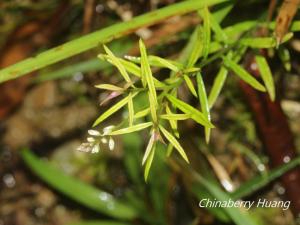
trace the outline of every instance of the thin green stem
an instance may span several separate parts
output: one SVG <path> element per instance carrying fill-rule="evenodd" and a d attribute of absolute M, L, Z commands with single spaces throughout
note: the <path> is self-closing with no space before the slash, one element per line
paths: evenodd
<path fill-rule="evenodd" d="M 164 20 L 169 17 L 176 15 L 185 14 L 203 7 L 206 5 L 211 5 L 228 1 L 230 0 L 214 0 L 202 1 L 188 0 L 175 4 L 171 5 L 143 15 L 135 17 L 135 18 L 127 22 L 122 22 L 89 34 L 46 51 L 34 57 L 26 59 L 18 63 L 8 67 L 0 71 L 0 83 L 12 79 L 16 78 L 60 61 L 88 50 L 96 47 L 100 44 L 106 43 L 112 40 L 133 32 L 141 27 L 149 26 Z"/>

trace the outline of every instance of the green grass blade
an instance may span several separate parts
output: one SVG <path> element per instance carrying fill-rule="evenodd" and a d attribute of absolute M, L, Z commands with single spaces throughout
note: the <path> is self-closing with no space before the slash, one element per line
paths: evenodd
<path fill-rule="evenodd" d="M 240 208 L 230 207 L 225 207 L 224 210 L 235 223 L 237 225 L 257 225 L 257 222 L 253 220 L 253 219 L 246 211 L 242 211 Z M 220 201 L 224 201 L 228 202 L 231 198 L 231 196 L 218 187 L 216 184 L 202 177 L 197 174 L 194 174 L 195 178 L 202 184 L 213 197 Z"/>
<path fill-rule="evenodd" d="M 228 37 L 224 30 L 222 29 L 220 25 L 212 14 L 208 11 L 209 13 L 209 17 L 211 28 L 214 32 L 216 34 L 216 38 L 224 42 L 225 43 L 229 42 L 228 41 Z"/>
<path fill-rule="evenodd" d="M 210 115 L 210 111 L 208 103 L 206 91 L 205 86 L 202 77 L 203 76 L 199 73 L 198 72 L 196 76 L 198 88 L 198 93 L 201 109 L 201 110 L 203 114 L 209 122 L 211 120 Z M 210 138 L 210 131 L 211 131 L 209 127 L 205 127 L 205 137 L 206 143 L 208 143 Z"/>
<path fill-rule="evenodd" d="M 155 143 L 151 149 L 151 153 L 150 151 L 149 157 L 147 157 L 146 163 L 144 171 L 144 180 L 147 181 L 149 174 L 150 170 L 154 157 L 156 148 L 156 144 Z"/>
<path fill-rule="evenodd" d="M 124 128 L 114 131 L 110 132 L 108 135 L 114 136 L 115 135 L 121 135 L 130 133 L 142 130 L 147 128 L 153 125 L 152 122 L 145 122 L 147 123 L 143 123 L 136 125 L 131 126 Z"/>
<path fill-rule="evenodd" d="M 168 100 L 176 107 L 182 111 L 183 112 L 190 115 L 192 119 L 196 121 L 198 123 L 204 126 L 212 128 L 214 127 L 211 123 L 211 122 L 207 120 L 205 116 L 198 110 L 186 103 L 178 99 L 171 95 L 167 95 Z"/>
<path fill-rule="evenodd" d="M 271 100 L 274 101 L 275 99 L 275 87 L 273 77 L 270 69 L 265 57 L 264 57 L 260 55 L 256 55 L 255 58 L 257 65 L 261 75 L 263 81 L 269 94 Z"/>
<path fill-rule="evenodd" d="M 135 114 L 134 117 L 135 119 L 140 118 L 147 116 L 150 112 L 150 108 L 146 108 L 146 109 L 140 111 Z"/>
<path fill-rule="evenodd" d="M 129 96 L 128 96 L 124 98 L 110 108 L 99 116 L 96 120 L 93 125 L 93 127 L 98 125 L 107 118 L 116 112 L 120 109 L 127 104 L 128 104 L 129 98 Z M 131 97 L 132 98 L 136 96 L 137 94 L 138 93 L 134 93 Z"/>
<path fill-rule="evenodd" d="M 286 70 L 289 72 L 291 71 L 291 56 L 289 50 L 285 47 L 280 47 L 278 50 L 278 55 Z"/>
<path fill-rule="evenodd" d="M 245 46 L 247 46 L 253 48 L 260 48 L 258 49 L 265 48 L 272 48 L 277 47 L 277 43 L 275 38 L 273 37 L 257 37 L 255 38 L 244 38 L 241 40 L 241 44 Z M 293 33 L 289 33 L 285 35 L 281 43 L 284 43 L 291 39 L 293 37 Z"/>
<path fill-rule="evenodd" d="M 214 80 L 213 85 L 208 98 L 208 102 L 209 108 L 213 108 L 212 107 L 216 101 L 223 87 L 226 80 L 228 74 L 228 70 L 223 66 L 222 66 L 219 71 L 217 75 Z"/>
<path fill-rule="evenodd" d="M 117 67 L 119 71 L 125 80 L 126 82 L 131 83 L 132 83 L 132 82 L 124 66 L 123 65 L 115 55 L 110 51 L 108 47 L 104 45 L 104 49 L 108 56 L 112 64 Z"/>
<path fill-rule="evenodd" d="M 122 65 L 126 70 L 127 71 L 135 76 L 140 77 L 141 77 L 141 71 L 139 67 L 133 63 L 124 59 L 116 57 L 117 59 Z M 104 54 L 99 54 L 98 57 L 99 59 L 104 60 L 110 63 L 112 63 L 109 56 Z"/>
<path fill-rule="evenodd" d="M 119 23 L 81 37 L 46 51 L 34 57 L 26 59 L 18 63 L 1 70 L 0 73 L 0 83 L 12 79 L 16 78 L 42 68 L 83 52 L 96 47 L 101 43 L 106 43 L 112 40 L 133 32 L 139 28 L 152 25 L 172 16 L 188 13 L 202 8 L 206 3 L 201 1 L 188 0 L 162 8 L 140 16 L 138 16 L 131 20 L 126 22 Z M 212 5 L 223 2 L 228 0 L 208 0 L 207 4 Z"/>
<path fill-rule="evenodd" d="M 134 116 L 134 107 L 132 98 L 132 94 L 130 92 L 128 96 L 129 97 L 128 102 L 128 106 L 129 122 L 129 126 L 133 126 Z"/>
<path fill-rule="evenodd" d="M 195 89 L 194 85 L 192 81 L 188 75 L 185 75 L 183 76 L 186 84 L 191 93 L 196 97 L 198 97 L 197 94 L 196 90 Z"/>
<path fill-rule="evenodd" d="M 159 125 L 159 129 L 161 130 L 165 137 L 174 147 L 179 153 L 186 162 L 189 163 L 188 157 L 187 156 L 184 150 L 180 144 L 173 135 L 166 130 L 163 126 Z"/>
<path fill-rule="evenodd" d="M 39 177 L 48 184 L 71 199 L 87 207 L 96 211 L 115 218 L 122 219 L 133 219 L 137 217 L 138 213 L 135 209 L 117 200 L 110 194 L 106 192 L 102 191 L 79 180 L 70 176 L 66 175 L 51 165 L 49 163 L 38 158 L 32 153 L 27 149 L 21 150 L 21 155 L 27 166 Z"/>
<path fill-rule="evenodd" d="M 155 134 L 153 131 L 152 133 L 146 148 L 142 161 L 142 165 L 144 165 L 148 158 L 152 150 L 155 140 Z"/>
<path fill-rule="evenodd" d="M 204 7 L 204 8 L 200 10 L 203 20 L 203 42 L 202 55 L 204 59 L 206 59 L 209 53 L 210 48 L 211 36 L 211 24 L 210 15 L 208 7 Z"/>
<path fill-rule="evenodd" d="M 172 114 L 164 114 L 160 115 L 161 120 L 162 119 L 169 120 L 185 120 L 190 118 L 192 117 L 188 114 L 174 114 L 170 113 Z"/>
<path fill-rule="evenodd" d="M 170 125 L 176 137 L 179 138 L 180 136 L 179 132 L 177 128 L 178 128 L 178 125 L 176 120 L 169 120 Z M 172 114 L 171 110 L 167 104 L 166 108 L 166 112 L 168 116 L 169 115 Z M 162 119 L 164 118 L 162 117 L 161 117 Z"/>
<path fill-rule="evenodd" d="M 201 27 L 199 26 L 197 26 L 195 30 L 195 32 L 192 36 L 186 49 L 187 53 L 188 55 L 189 53 L 189 57 L 186 64 L 187 68 L 193 67 L 202 54 L 203 52 L 203 32 Z"/>
<path fill-rule="evenodd" d="M 100 85 L 95 85 L 96 88 L 107 90 L 111 91 L 122 92 L 124 91 L 124 88 L 119 87 L 111 84 L 98 84 Z"/>
<path fill-rule="evenodd" d="M 247 83 L 254 88 L 260 91 L 264 92 L 266 91 L 264 86 L 260 83 L 250 74 L 243 68 L 232 60 L 226 57 L 224 57 L 224 63 L 227 68 L 231 70 L 238 76 Z"/>
<path fill-rule="evenodd" d="M 300 157 L 297 157 L 289 162 L 278 167 L 272 170 L 266 175 L 260 175 L 256 176 L 248 181 L 248 182 L 243 183 L 236 191 L 231 194 L 232 199 L 238 199 L 246 197 L 252 193 L 253 193 L 261 188 L 265 186 L 274 180 L 278 178 L 293 168 L 300 165 Z"/>
<path fill-rule="evenodd" d="M 148 92 L 150 105 L 151 113 L 152 118 L 155 123 L 157 122 L 157 117 L 156 112 L 158 104 L 157 99 L 156 90 L 152 73 L 148 60 L 146 49 L 144 44 L 142 40 L 140 38 L 139 44 L 141 55 L 141 63 L 142 79 L 143 82 L 143 78 L 146 82 L 148 87 Z"/>
<path fill-rule="evenodd" d="M 172 71 L 176 72 L 180 71 L 183 67 L 184 66 L 174 61 L 169 60 L 156 56 L 151 56 L 150 54 L 149 59 L 149 64 L 155 66 L 163 68 L 167 68 L 171 70 Z"/>

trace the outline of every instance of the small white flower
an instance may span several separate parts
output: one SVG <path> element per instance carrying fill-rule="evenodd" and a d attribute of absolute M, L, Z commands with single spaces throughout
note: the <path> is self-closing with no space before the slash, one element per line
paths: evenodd
<path fill-rule="evenodd" d="M 101 136 L 101 133 L 99 131 L 90 129 L 89 131 L 88 129 L 88 133 L 92 136 Z"/>
<path fill-rule="evenodd" d="M 114 140 L 110 137 L 108 145 L 110 151 L 111 149 L 111 151 L 114 150 L 115 144 Z"/>
<path fill-rule="evenodd" d="M 108 135 L 112 130 L 115 126 L 111 125 L 112 126 L 108 126 L 103 129 L 103 135 Z"/>
<path fill-rule="evenodd" d="M 83 143 L 76 149 L 79 151 L 86 152 L 90 152 L 91 150 L 91 144 L 89 143 Z"/>
<path fill-rule="evenodd" d="M 100 147 L 99 144 L 95 144 L 97 145 L 94 145 L 91 151 L 91 153 L 98 153 L 100 151 Z"/>
<path fill-rule="evenodd" d="M 87 140 L 90 144 L 91 143 L 95 142 L 95 138 L 92 137 L 88 137 Z"/>
<path fill-rule="evenodd" d="M 104 145 L 105 144 L 107 143 L 107 139 L 106 138 L 102 138 L 101 141 Z"/>

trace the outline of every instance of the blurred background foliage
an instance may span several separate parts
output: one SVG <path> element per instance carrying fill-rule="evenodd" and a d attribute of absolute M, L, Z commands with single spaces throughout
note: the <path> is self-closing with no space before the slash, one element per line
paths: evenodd
<path fill-rule="evenodd" d="M 272 200 L 285 199 L 285 189 L 276 179 L 300 163 L 298 158 L 270 170 L 270 160 L 259 137 L 254 120 L 235 79 L 228 79 L 211 112 L 212 121 L 216 127 L 212 130 L 210 144 L 206 144 L 203 130 L 190 121 L 179 124 L 180 142 L 186 151 L 192 166 L 183 163 L 175 156 L 166 158 L 166 147 L 162 144 L 158 145 L 148 181 L 144 181 L 141 162 L 148 139 L 147 132 L 134 133 L 116 137 L 115 149 L 111 151 L 103 144 L 100 154 L 87 154 L 76 150 L 99 113 L 99 104 L 109 94 L 93 87 L 98 83 L 120 83 L 121 77 L 110 64 L 95 57 L 104 49 L 99 47 L 45 68 L 26 78 L 11 81 L 1 86 L 0 113 L 1 144 L 0 149 L 0 225 L 21 224 L 117 225 L 134 224 L 275 224 L 296 224 L 296 220 L 290 210 L 284 211 L 279 208 L 253 208 L 247 214 L 238 209 L 205 209 L 197 207 L 199 200 L 203 198 L 256 200 L 261 197 Z M 76 1 L 3 0 L 0 4 L 0 25 L 1 67 L 12 58 L 18 61 L 91 32 L 177 2 L 176 0 L 144 0 L 132 1 L 110 0 L 104 1 L 96 0 Z M 110 42 L 108 46 L 117 56 L 130 55 L 139 55 L 138 38 L 144 38 L 148 53 L 175 60 L 188 41 L 196 25 L 200 23 L 200 18 L 194 13 L 167 19 L 149 28 L 142 28 L 131 34 Z M 286 114 L 298 147 L 300 143 L 300 118 L 299 35 L 296 31 L 290 41 L 281 45 L 277 52 L 270 48 L 270 64 L 283 110 Z M 268 12 L 269 1 L 250 0 L 237 2 L 221 24 L 222 28 L 244 21 L 261 20 Z M 212 63 L 203 70 L 205 84 L 210 91 L 219 67 L 218 63 Z M 101 124 L 101 128 L 126 118 L 125 113 L 120 111 Z M 190 94 L 188 86 L 180 88 L 180 99 L 197 104 Z M 145 106 L 145 96 L 139 96 L 133 100 L 137 109 Z M 158 77 L 164 78 L 169 71 L 163 69 L 154 71 Z M 115 103 L 113 99 L 104 109 Z M 248 30 L 242 27 L 241 33 Z"/>

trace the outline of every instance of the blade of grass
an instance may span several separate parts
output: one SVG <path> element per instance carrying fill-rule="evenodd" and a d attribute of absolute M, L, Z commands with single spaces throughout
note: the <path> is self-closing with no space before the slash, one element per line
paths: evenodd
<path fill-rule="evenodd" d="M 96 88 L 107 90 L 111 91 L 122 92 L 124 91 L 124 88 L 119 87 L 111 84 L 98 84 L 100 85 L 95 85 Z"/>
<path fill-rule="evenodd" d="M 261 188 L 265 186 L 277 178 L 278 178 L 293 168 L 300 165 L 300 157 L 297 157 L 289 162 L 272 170 L 266 175 L 260 175 L 256 176 L 247 182 L 243 183 L 236 191 L 231 194 L 232 199 L 238 199 L 246 197 L 252 193 L 253 193 Z"/>
<path fill-rule="evenodd" d="M 107 118 L 116 112 L 120 109 L 127 104 L 128 104 L 129 98 L 129 96 L 128 96 L 124 98 L 110 108 L 99 116 L 94 123 L 93 126 L 94 127 L 98 125 Z M 132 94 L 131 98 L 133 98 L 139 93 L 135 93 L 133 94 Z"/>
<path fill-rule="evenodd" d="M 271 101 L 274 101 L 275 99 L 275 87 L 273 77 L 270 69 L 265 57 L 264 57 L 260 55 L 256 55 L 255 58 L 257 65 L 261 75 L 263 81 L 269 94 Z"/>
<path fill-rule="evenodd" d="M 220 93 L 223 87 L 226 80 L 228 74 L 228 70 L 223 66 L 222 66 L 219 71 L 215 79 L 214 80 L 213 85 L 208 98 L 208 102 L 209 108 L 213 108 L 212 107 L 216 101 L 216 100 Z"/>
<path fill-rule="evenodd" d="M 179 138 L 180 136 L 179 132 L 177 128 L 178 126 L 176 125 L 178 125 L 176 120 L 169 120 L 170 125 L 176 137 Z M 168 115 L 172 114 L 171 110 L 168 104 L 166 107 L 166 112 Z"/>
<path fill-rule="evenodd" d="M 201 109 L 202 112 L 206 119 L 206 120 L 210 121 L 211 120 L 210 116 L 210 112 L 208 103 L 206 91 L 204 83 L 202 77 L 202 75 L 198 72 L 196 76 L 198 88 L 198 93 Z M 208 143 L 210 138 L 210 131 L 211 131 L 209 127 L 205 127 L 205 137 L 206 143 Z"/>
<path fill-rule="evenodd" d="M 221 189 L 214 183 L 203 177 L 194 172 L 193 173 L 193 174 L 196 180 L 202 184 L 212 196 L 214 196 L 217 200 L 222 201 L 228 202 L 231 198 L 231 196 L 229 195 Z M 257 225 L 257 222 L 253 220 L 253 219 L 246 211 L 242 211 L 240 208 L 232 207 L 225 207 L 224 210 L 235 223 L 235 224 L 240 225 Z"/>
<path fill-rule="evenodd" d="M 155 138 L 155 134 L 153 131 L 152 133 L 146 148 L 142 161 L 142 165 L 144 165 L 148 158 L 152 150 L 154 144 Z"/>
<path fill-rule="evenodd" d="M 157 122 L 157 117 L 156 112 L 158 104 L 157 99 L 156 90 L 152 73 L 148 60 L 146 49 L 142 39 L 140 39 L 139 44 L 141 55 L 141 63 L 142 79 L 143 82 L 143 78 L 146 82 L 148 87 L 148 92 L 150 105 L 151 113 L 152 118 L 155 123 Z"/>
<path fill-rule="evenodd" d="M 106 43 L 112 40 L 133 32 L 139 28 L 152 25 L 172 16 L 176 15 L 185 14 L 202 8 L 206 3 L 202 1 L 187 0 L 183 2 L 177 3 L 136 17 L 129 21 L 116 24 L 95 32 L 89 34 L 46 51 L 45 51 L 34 57 L 26 59 L 18 63 L 1 70 L 0 73 L 0 83 L 12 79 L 16 78 L 42 68 L 83 52 L 96 47 L 101 43 Z M 209 0 L 206 4 L 212 5 L 223 2 L 228 0 Z"/>
<path fill-rule="evenodd" d="M 47 162 L 39 159 L 28 149 L 23 149 L 21 152 L 22 159 L 23 159 L 28 167 L 39 177 L 48 184 L 68 197 L 73 200 L 87 207 L 96 211 L 115 218 L 122 219 L 133 219 L 137 217 L 138 213 L 135 209 L 116 199 L 110 194 L 106 192 L 102 191 L 79 180 L 70 176 L 66 175 L 59 170 L 54 167 Z"/>
<path fill-rule="evenodd" d="M 185 113 L 191 115 L 191 118 L 201 125 L 212 128 L 214 127 L 211 123 L 211 122 L 207 120 L 205 116 L 198 110 L 186 103 L 178 99 L 171 95 L 168 94 L 166 95 L 168 99 L 174 106 L 178 108 Z"/>
<path fill-rule="evenodd" d="M 135 114 L 134 117 L 135 119 L 139 118 L 144 117 L 150 113 L 150 108 L 146 108 L 146 109 L 140 111 Z"/>
<path fill-rule="evenodd" d="M 190 118 L 192 117 L 188 114 L 174 114 L 170 113 L 172 114 L 164 114 L 160 115 L 161 120 L 162 119 L 171 120 L 185 120 Z"/>
<path fill-rule="evenodd" d="M 192 94 L 196 97 L 198 97 L 193 83 L 188 75 L 184 75 L 183 77 L 188 88 Z"/>
<path fill-rule="evenodd" d="M 147 181 L 149 174 L 150 170 L 154 157 L 156 148 L 156 144 L 154 144 L 151 149 L 149 156 L 150 157 L 147 157 L 145 168 L 144 173 L 144 179 L 147 183 Z"/>
<path fill-rule="evenodd" d="M 208 7 L 204 7 L 203 9 L 199 10 L 201 15 L 202 15 L 203 21 L 203 44 L 202 53 L 203 59 L 206 59 L 209 53 L 211 38 L 211 26 L 210 15 Z"/>
<path fill-rule="evenodd" d="M 232 60 L 226 57 L 224 57 L 224 63 L 227 68 L 231 70 L 238 76 L 247 83 L 254 88 L 260 91 L 264 92 L 266 91 L 264 86 L 261 84 L 251 75 L 244 69 L 239 65 Z"/>
<path fill-rule="evenodd" d="M 195 34 L 193 35 L 192 36 L 190 41 L 189 42 L 187 47 L 186 48 L 187 53 L 189 56 L 186 66 L 188 68 L 193 67 L 202 54 L 203 52 L 203 32 L 201 27 L 199 26 L 197 26 L 195 30 Z"/>
<path fill-rule="evenodd" d="M 188 157 L 187 156 L 184 150 L 180 144 L 173 135 L 166 130 L 162 125 L 159 125 L 159 129 L 161 130 L 165 137 L 174 147 L 179 153 L 186 162 L 189 163 Z"/>
<path fill-rule="evenodd" d="M 132 98 L 132 94 L 130 92 L 128 96 L 129 97 L 128 102 L 128 106 L 129 122 L 129 126 L 133 126 L 134 116 L 134 107 Z"/>
<path fill-rule="evenodd" d="M 145 122 L 147 123 L 142 123 L 137 125 L 131 126 L 124 128 L 122 128 L 122 129 L 110 132 L 109 135 L 113 136 L 116 135 L 121 135 L 134 132 L 142 130 L 149 127 L 153 125 L 152 122 Z"/>
<path fill-rule="evenodd" d="M 111 61 L 112 64 L 117 67 L 119 71 L 125 80 L 126 82 L 131 83 L 132 83 L 132 82 L 126 70 L 122 64 L 116 56 L 110 51 L 108 47 L 104 45 L 104 49 L 108 56 Z"/>

